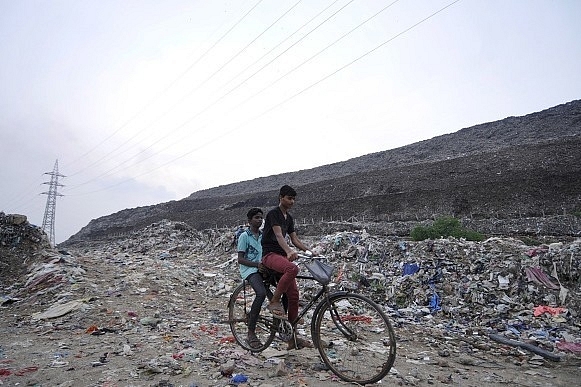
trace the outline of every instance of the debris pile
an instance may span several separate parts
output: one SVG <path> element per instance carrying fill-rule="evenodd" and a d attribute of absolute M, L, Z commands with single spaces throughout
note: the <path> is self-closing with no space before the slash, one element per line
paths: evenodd
<path fill-rule="evenodd" d="M 387 308 L 394 319 L 403 324 L 410 321 L 423 324 L 440 324 L 448 330 L 462 334 L 479 330 L 485 333 L 501 333 L 509 338 L 542 341 L 545 347 L 553 349 L 555 343 L 577 342 L 577 354 L 581 354 L 579 335 L 581 306 L 581 285 L 579 268 L 581 263 L 581 238 L 567 243 L 562 242 L 531 247 L 514 238 L 491 238 L 482 242 L 473 242 L 451 238 L 417 242 L 373 236 L 363 233 L 339 233 L 324 237 L 318 247 L 328 255 L 332 254 L 339 273 L 338 285 L 344 288 L 365 293 Z"/>
<path fill-rule="evenodd" d="M 41 258 L 29 263 L 27 275 L 0 289 L 1 303 L 0 378 L 10 378 L 13 383 L 29 384 L 51 375 L 51 384 L 61 384 L 74 379 L 71 375 L 79 371 L 87 384 L 192 385 L 222 386 L 236 382 L 252 386 L 289 385 L 334 385 L 338 381 L 320 362 L 317 350 L 287 351 L 277 342 L 256 357 L 236 346 L 226 323 L 228 295 L 240 281 L 231 230 L 195 230 L 180 222 L 161 221 L 132 234 L 71 247 L 69 251 L 48 249 L 34 251 Z M 553 378 L 570 376 L 569 382 L 580 376 L 581 342 L 579 311 L 581 239 L 531 247 L 514 238 L 491 238 L 482 242 L 447 239 L 414 242 L 398 237 L 375 235 L 362 231 L 341 232 L 303 239 L 337 268 L 331 287 L 365 293 L 382 305 L 394 324 L 398 342 L 398 357 L 390 375 L 391 382 L 409 385 L 438 382 L 477 386 L 486 377 L 493 383 L 520 384 L 532 377 Z M 300 280 L 301 292 L 305 298 L 316 285 Z M 309 318 L 299 331 L 309 335 Z M 561 373 L 557 369 L 573 364 L 573 371 Z M 35 356 L 26 356 L 27 348 L 35 346 Z M 513 370 L 512 374 L 500 374 L 500 368 Z"/>
<path fill-rule="evenodd" d="M 6 284 L 24 276 L 26 273 L 30 264 L 40 259 L 37 254 L 46 249 L 50 249 L 50 244 L 46 235 L 40 227 L 30 224 L 25 215 L 15 214 L 6 214 L 0 211 L 0 284 Z"/>
<path fill-rule="evenodd" d="M 6 215 L 4 212 L 0 212 L 0 245 L 4 247 L 17 247 L 25 241 L 30 241 L 34 243 L 40 243 L 44 238 L 46 241 L 46 235 L 40 227 L 30 224 L 25 215 L 15 214 L 10 214 Z"/>
<path fill-rule="evenodd" d="M 506 317 L 512 313 L 518 313 L 528 309 L 532 315 L 532 306 L 543 304 L 550 306 L 567 305 L 568 315 L 577 319 L 581 310 L 578 297 L 581 289 L 579 266 L 581 262 L 581 238 L 567 243 L 562 242 L 532 247 L 515 238 L 491 238 L 479 243 L 451 238 L 414 242 L 401 239 L 376 237 L 363 233 L 340 233 L 324 237 L 319 245 L 321 251 L 330 256 L 341 272 L 350 273 L 341 277 L 341 286 L 370 293 L 376 301 L 398 310 L 402 308 L 429 308 L 431 313 L 440 311 L 467 324 L 481 325 L 487 320 Z"/>

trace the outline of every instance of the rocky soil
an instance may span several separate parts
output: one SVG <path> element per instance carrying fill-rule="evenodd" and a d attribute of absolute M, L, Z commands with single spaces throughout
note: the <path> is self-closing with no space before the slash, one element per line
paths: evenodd
<path fill-rule="evenodd" d="M 344 384 L 324 369 L 315 349 L 288 350 L 278 342 L 262 354 L 252 355 L 234 344 L 225 318 L 229 292 L 240 282 L 229 230 L 196 230 L 182 222 L 162 221 L 126 236 L 74 245 L 64 250 L 52 249 L 39 242 L 4 238 L 0 248 L 0 386 L 225 386 L 235 384 L 233 377 L 247 377 L 246 386 L 332 386 Z M 553 240 L 544 244 L 528 245 L 515 238 L 490 238 L 480 243 L 449 239 L 417 242 L 362 230 L 340 230 L 307 239 L 337 267 L 333 286 L 367 294 L 383 306 L 393 322 L 397 339 L 397 358 L 391 372 L 380 384 L 420 386 L 437 385 L 485 386 L 507 385 L 530 386 L 576 386 L 581 375 L 580 263 L 581 239 Z M 493 333 L 520 345 L 503 344 L 489 338 Z M 310 285 L 301 283 L 301 293 L 308 294 Z"/>

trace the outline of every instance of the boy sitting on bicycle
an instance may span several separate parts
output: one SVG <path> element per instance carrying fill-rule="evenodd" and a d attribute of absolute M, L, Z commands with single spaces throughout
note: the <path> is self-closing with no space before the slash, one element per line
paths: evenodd
<path fill-rule="evenodd" d="M 250 283 L 255 293 L 255 298 L 252 304 L 249 316 L 247 341 L 249 346 L 253 348 L 259 348 L 262 344 L 255 333 L 257 321 L 262 305 L 266 297 L 266 291 L 261 273 L 262 269 L 261 259 L 262 255 L 262 248 L 261 244 L 262 236 L 260 229 L 263 219 L 263 211 L 259 208 L 251 208 L 247 213 L 249 227 L 239 236 L 237 245 L 239 269 L 241 277 Z"/>
<path fill-rule="evenodd" d="M 286 313 L 280 298 L 285 293 L 288 301 L 288 319 L 293 324 L 298 316 L 299 302 L 299 293 L 296 278 L 300 269 L 292 262 L 298 258 L 297 252 L 292 249 L 286 241 L 287 234 L 295 247 L 304 251 L 310 250 L 300 240 L 295 232 L 293 216 L 288 212 L 295 202 L 296 192 L 291 186 L 283 185 L 279 192 L 279 205 L 268 212 L 265 219 L 262 241 L 262 263 L 268 268 L 282 274 L 268 306 L 269 310 L 276 318 L 287 319 Z M 308 347 L 312 348 L 313 344 L 302 338 L 293 338 L 288 343 L 288 349 Z"/>

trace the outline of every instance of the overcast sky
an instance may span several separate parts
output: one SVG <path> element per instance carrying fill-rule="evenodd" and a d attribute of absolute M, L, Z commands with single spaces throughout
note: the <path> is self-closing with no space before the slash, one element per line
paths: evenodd
<path fill-rule="evenodd" d="M 42 225 L 50 176 L 57 158 L 61 177 L 55 217 L 56 243 L 64 241 L 93 219 L 125 209 L 181 199 L 198 190 L 260 177 L 319 166 L 420 141 L 485 122 L 531 113 L 581 98 L 581 0 L 545 0 L 352 0 L 257 1 L 127 0 L 0 0 L 0 212 L 26 214 L 32 224 Z"/>

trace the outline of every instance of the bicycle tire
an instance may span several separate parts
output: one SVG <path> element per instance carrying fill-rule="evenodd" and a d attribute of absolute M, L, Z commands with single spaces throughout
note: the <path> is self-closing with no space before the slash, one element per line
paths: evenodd
<path fill-rule="evenodd" d="M 258 319 L 255 333 L 261 343 L 260 347 L 255 348 L 249 345 L 247 341 L 248 325 L 248 317 L 255 294 L 249 283 L 245 282 L 236 287 L 230 297 L 228 305 L 228 322 L 233 336 L 237 343 L 243 348 L 252 352 L 260 352 L 268 348 L 274 339 L 277 332 L 276 331 L 273 317 L 261 312 Z"/>
<path fill-rule="evenodd" d="M 388 374 L 395 360 L 396 352 L 396 344 L 394 331 L 388 318 L 379 305 L 364 295 L 346 292 L 336 292 L 318 304 L 315 310 L 311 326 L 311 331 L 313 342 L 326 366 L 341 379 L 347 382 L 364 385 L 378 382 Z"/>

